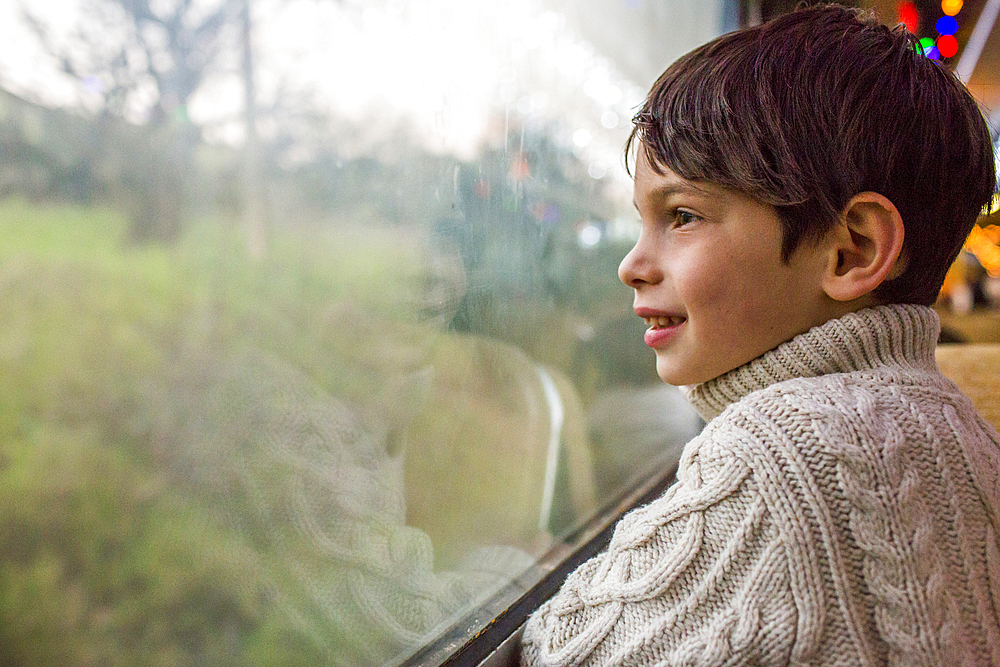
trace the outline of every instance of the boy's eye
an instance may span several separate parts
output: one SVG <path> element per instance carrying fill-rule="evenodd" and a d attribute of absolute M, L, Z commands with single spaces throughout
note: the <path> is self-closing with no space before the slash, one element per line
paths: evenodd
<path fill-rule="evenodd" d="M 674 211 L 674 219 L 677 226 L 683 226 L 699 220 L 700 217 L 689 211 L 678 209 Z"/>

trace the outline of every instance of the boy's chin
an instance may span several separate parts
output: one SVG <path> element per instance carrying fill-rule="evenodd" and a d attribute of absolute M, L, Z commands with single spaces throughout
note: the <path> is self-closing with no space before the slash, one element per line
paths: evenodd
<path fill-rule="evenodd" d="M 656 370 L 659 377 L 664 383 L 679 387 L 689 387 L 704 383 L 727 372 L 713 369 L 691 367 L 678 364 L 676 359 L 671 358 L 658 352 L 656 360 Z"/>
<path fill-rule="evenodd" d="M 657 353 L 656 366 L 657 374 L 664 383 L 678 387 L 682 387 L 696 385 L 702 382 L 697 373 L 692 373 L 690 369 L 678 368 L 677 363 L 671 363 L 671 360 Z"/>

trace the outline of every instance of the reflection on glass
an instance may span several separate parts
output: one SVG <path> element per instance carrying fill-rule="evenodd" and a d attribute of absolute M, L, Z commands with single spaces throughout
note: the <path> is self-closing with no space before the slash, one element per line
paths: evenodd
<path fill-rule="evenodd" d="M 531 565 L 553 545 L 677 450 L 700 425 L 673 390 L 660 385 L 615 267 L 631 243 L 635 224 L 619 151 L 647 81 L 635 83 L 615 65 L 631 38 L 594 45 L 580 16 L 559 2 L 355 1 L 67 0 L 63 4 L 0 8 L 0 134 L 5 156 L 0 172 L 0 585 L 0 643 L 9 665 L 388 664 L 406 655 Z M 620 33 L 651 16 L 670 21 L 660 2 L 599 2 Z M 674 2 L 671 11 L 714 35 L 720 9 L 713 3 Z M 673 39 L 678 54 L 694 45 Z"/>

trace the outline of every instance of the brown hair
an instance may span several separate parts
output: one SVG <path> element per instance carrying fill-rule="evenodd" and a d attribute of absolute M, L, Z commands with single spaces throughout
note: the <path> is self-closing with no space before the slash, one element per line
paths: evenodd
<path fill-rule="evenodd" d="M 820 239 L 835 223 L 849 200 L 859 192 L 874 191 L 890 199 L 900 211 L 905 227 L 903 254 L 907 263 L 902 275 L 881 285 L 874 293 L 881 302 L 933 304 L 947 271 L 996 186 L 993 150 L 987 126 L 976 102 L 946 66 L 922 55 L 914 36 L 901 27 L 890 29 L 865 12 L 834 5 L 803 8 L 764 24 L 722 36 L 684 55 L 659 77 L 638 114 L 626 147 L 626 168 L 636 140 L 656 172 L 668 168 L 688 180 L 708 180 L 774 206 L 783 226 L 783 257 L 787 260 L 801 242 Z"/>

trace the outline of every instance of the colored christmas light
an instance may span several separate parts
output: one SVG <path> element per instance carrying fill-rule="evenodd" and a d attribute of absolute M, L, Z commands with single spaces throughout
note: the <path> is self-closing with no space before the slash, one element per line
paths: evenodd
<path fill-rule="evenodd" d="M 914 2 L 907 1 L 898 2 L 897 7 L 898 22 L 904 24 L 908 31 L 912 33 L 916 33 L 919 27 L 919 13 Z"/>
<path fill-rule="evenodd" d="M 935 28 L 940 35 L 954 35 L 958 30 L 958 25 L 957 21 L 954 17 L 945 15 L 939 18 L 935 25 Z"/>
<path fill-rule="evenodd" d="M 941 8 L 944 14 L 950 16 L 955 16 L 962 8 L 963 4 L 963 0 L 942 0 L 941 4 Z"/>
<path fill-rule="evenodd" d="M 950 58 L 957 54 L 958 50 L 958 43 L 954 36 L 945 34 L 939 37 L 936 43 L 936 47 L 942 58 Z"/>

